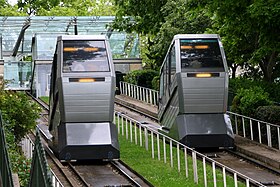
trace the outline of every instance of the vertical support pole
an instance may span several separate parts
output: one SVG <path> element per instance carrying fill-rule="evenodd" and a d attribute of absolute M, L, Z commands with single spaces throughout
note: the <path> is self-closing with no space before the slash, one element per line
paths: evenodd
<path fill-rule="evenodd" d="M 192 151 L 193 166 L 193 171 L 194 181 L 197 185 L 198 183 L 198 176 L 197 163 L 196 152 L 194 151 Z"/>
<path fill-rule="evenodd" d="M 215 162 L 212 162 L 213 175 L 213 179 L 214 187 L 218 187 L 217 186 L 216 173 Z"/>
<path fill-rule="evenodd" d="M 173 145 L 171 144 L 173 144 L 171 138 L 170 140 L 170 162 L 172 169 L 173 167 L 173 148 L 172 150 Z"/>
<path fill-rule="evenodd" d="M 277 127 L 278 141 L 278 148 L 280 151 L 280 127 Z"/>
<path fill-rule="evenodd" d="M 242 117 L 242 121 L 243 131 L 243 137 L 246 137 L 245 122 L 244 117 Z"/>
<path fill-rule="evenodd" d="M 123 82 L 121 80 L 120 85 L 120 94 L 121 94 L 125 93 L 123 91 Z"/>
<path fill-rule="evenodd" d="M 145 141 L 145 147 L 148 152 L 148 132 L 146 127 L 144 127 Z"/>
<path fill-rule="evenodd" d="M 235 114 L 235 123 L 236 131 L 236 135 L 238 135 L 238 125 L 237 116 Z"/>
<path fill-rule="evenodd" d="M 128 119 L 126 118 L 125 122 L 126 120 L 125 124 L 126 136 L 127 141 L 128 139 Z"/>
<path fill-rule="evenodd" d="M 130 141 L 133 142 L 133 130 L 132 121 L 130 119 Z"/>
<path fill-rule="evenodd" d="M 223 172 L 223 179 L 224 187 L 227 187 L 226 178 L 226 170 L 224 166 L 222 170 Z"/>
<path fill-rule="evenodd" d="M 153 90 L 149 89 L 149 96 L 150 104 L 153 104 L 152 91 Z"/>
<path fill-rule="evenodd" d="M 268 146 L 271 147 L 272 147 L 271 134 L 271 129 L 269 124 L 266 124 L 267 128 L 267 134 Z"/>
<path fill-rule="evenodd" d="M 259 143 L 262 144 L 261 130 L 260 123 L 258 120 L 258 127 L 259 139 Z"/>
<path fill-rule="evenodd" d="M 140 124 L 139 126 L 139 130 L 140 144 L 141 148 L 143 146 L 142 139 L 142 132 L 141 128 L 142 128 Z"/>
<path fill-rule="evenodd" d="M 235 187 L 239 187 L 238 186 L 237 173 L 234 173 L 234 181 Z"/>
<path fill-rule="evenodd" d="M 204 187 L 207 187 L 207 175 L 206 162 L 205 157 L 203 157 L 203 167 L 204 181 Z"/>
<path fill-rule="evenodd" d="M 186 174 L 185 172 L 187 179 L 188 177 L 188 162 L 187 153 L 187 149 L 188 148 L 184 147 L 184 154 L 185 164 L 185 168 Z"/>
<path fill-rule="evenodd" d="M 157 144 L 158 156 L 158 160 L 160 160 L 160 143 L 159 134 L 157 132 Z"/>
<path fill-rule="evenodd" d="M 179 173 L 181 169 L 180 166 L 180 147 L 178 143 L 177 144 L 177 161 L 178 167 L 178 171 Z"/>
<path fill-rule="evenodd" d="M 168 162 L 166 160 L 166 141 L 164 136 L 163 138 L 163 147 L 164 151 L 163 149 L 164 153 L 164 163 Z"/>
<path fill-rule="evenodd" d="M 138 144 L 137 131 L 137 124 L 138 123 L 134 122 L 134 127 L 135 141 L 136 146 Z"/>
<path fill-rule="evenodd" d="M 124 136 L 124 118 L 125 117 L 121 116 L 122 130 L 122 136 Z"/>
<path fill-rule="evenodd" d="M 151 131 L 151 143 L 152 149 L 151 147 L 152 151 L 152 157 L 154 160 L 154 138 L 153 131 Z"/>
<path fill-rule="evenodd" d="M 254 140 L 253 135 L 252 123 L 252 119 L 250 119 L 250 128 L 251 140 Z"/>

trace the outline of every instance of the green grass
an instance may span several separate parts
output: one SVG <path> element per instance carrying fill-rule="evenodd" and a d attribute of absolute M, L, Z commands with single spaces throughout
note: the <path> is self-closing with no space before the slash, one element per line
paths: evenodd
<path fill-rule="evenodd" d="M 42 96 L 39 98 L 47 104 L 49 104 L 49 97 L 47 96 Z"/>

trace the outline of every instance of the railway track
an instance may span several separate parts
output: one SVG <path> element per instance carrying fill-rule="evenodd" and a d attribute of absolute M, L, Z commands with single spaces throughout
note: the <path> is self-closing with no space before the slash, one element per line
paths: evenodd
<path fill-rule="evenodd" d="M 280 181 L 280 176 L 278 171 L 273 168 L 267 167 L 263 164 L 254 161 L 244 155 L 233 150 L 229 151 L 230 150 L 217 150 L 219 151 L 203 152 L 203 153 L 215 160 L 237 171 L 258 181 L 267 186 L 279 187 Z M 127 107 L 123 104 L 119 105 L 119 102 L 114 109 L 119 112 L 124 113 L 132 118 L 145 123 L 149 124 L 155 128 L 159 128 L 159 125 L 155 122 L 155 118 L 151 118 L 144 113 L 138 110 L 134 110 L 133 107 Z M 81 167 L 89 167 L 88 165 Z M 133 185 L 136 186 L 138 185 Z"/>
<path fill-rule="evenodd" d="M 136 172 L 120 160 L 106 161 L 90 161 L 68 162 L 60 162 L 55 156 L 50 148 L 47 142 L 51 140 L 46 132 L 47 126 L 47 118 L 46 114 L 48 110 L 48 105 L 39 99 L 35 98 L 30 95 L 43 109 L 41 115 L 41 119 L 37 122 L 42 123 L 38 127 L 43 138 L 42 142 L 45 149 L 48 162 L 49 165 L 55 173 L 63 185 L 64 186 L 70 186 L 76 187 L 83 186 L 87 187 L 91 186 L 122 187 L 138 187 L 142 186 L 145 187 L 154 186 L 146 180 Z M 31 138 L 34 142 L 35 138 L 35 135 L 31 134 Z"/>

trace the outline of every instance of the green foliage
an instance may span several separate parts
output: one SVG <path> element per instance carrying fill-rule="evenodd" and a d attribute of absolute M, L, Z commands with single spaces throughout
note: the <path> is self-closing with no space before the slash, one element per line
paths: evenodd
<path fill-rule="evenodd" d="M 18 11 L 18 6 L 16 5 L 13 6 L 8 4 L 4 4 L 5 5 L 0 7 L 0 16 L 26 16 L 26 14 L 24 12 Z M 0 3 L 2 5 L 3 5 L 1 2 Z"/>
<path fill-rule="evenodd" d="M 152 81 L 154 77 L 158 75 L 158 72 L 154 70 L 135 70 L 130 72 L 125 76 L 124 77 L 124 81 L 129 83 L 148 88 L 153 88 L 152 85 Z"/>
<path fill-rule="evenodd" d="M 207 3 L 213 13 L 213 19 L 215 23 L 212 29 L 217 32 L 222 36 L 227 56 L 230 61 L 239 64 L 248 63 L 253 67 L 258 64 L 262 71 L 264 80 L 271 82 L 273 81 L 274 68 L 279 60 L 280 44 L 280 38 L 279 34 L 280 20 L 276 18 L 280 16 L 279 5 L 280 7 L 280 2 L 276 0 L 267 1 L 263 0 L 249 1 L 242 1 L 238 0 L 228 1 L 220 1 L 217 0 L 208 2 Z"/>
<path fill-rule="evenodd" d="M 160 76 L 155 76 L 152 81 L 152 88 L 158 91 L 159 91 L 160 80 Z"/>
<path fill-rule="evenodd" d="M 276 124 L 280 125 L 280 106 L 261 106 L 257 108 L 256 113 L 255 115 L 257 119 L 274 124 Z"/>
<path fill-rule="evenodd" d="M 209 26 L 210 28 L 212 23 L 206 9 L 207 8 L 203 8 L 197 5 L 195 1 L 175 0 L 173 1 L 169 1 L 163 6 L 161 10 L 164 17 L 164 22 L 161 26 L 160 30 L 152 40 L 151 44 L 149 47 L 149 53 L 147 54 L 150 58 L 154 59 L 155 63 L 160 67 L 162 63 L 174 35 L 179 34 L 191 34 L 198 33 L 196 34 L 204 33 Z M 194 9 L 194 3 L 196 7 Z"/>
<path fill-rule="evenodd" d="M 37 10 L 36 15 L 45 16 L 92 16 L 90 15 L 99 16 L 110 16 L 115 15 L 115 7 L 112 1 L 108 0 L 103 0 L 99 1 L 95 0 L 79 0 L 75 1 L 64 1 L 64 2 L 54 6 L 51 6 L 51 8 L 45 8 L 43 7 Z"/>
<path fill-rule="evenodd" d="M 5 134 L 8 147 L 8 152 L 12 167 L 12 171 L 18 174 L 20 179 L 20 186 L 27 186 L 30 172 L 31 162 L 24 157 L 19 146 L 18 147 L 19 143 L 24 136 L 32 130 L 35 129 L 36 124 L 35 120 L 38 119 L 40 110 L 41 110 L 37 104 L 31 101 L 25 93 L 19 92 L 5 91 L 3 85 L 0 90 L 0 109 L 2 113 L 3 119 L 5 126 L 4 131 L 5 129 Z"/>
<path fill-rule="evenodd" d="M 1 92 L 0 90 L 0 108 L 2 112 L 3 118 L 4 119 L 7 126 L 6 128 L 14 134 L 16 143 L 17 143 L 31 130 L 35 128 L 36 124 L 35 120 L 39 117 L 39 115 L 40 107 L 35 103 L 30 100 L 26 94 L 22 92 L 18 92 L 6 91 L 2 90 Z"/>
<path fill-rule="evenodd" d="M 257 80 L 253 80 L 242 78 L 237 78 L 235 79 L 230 79 L 229 86 L 229 92 L 230 92 L 235 95 L 236 94 L 238 89 L 244 88 L 245 89 L 249 89 L 253 87 L 260 87 L 268 93 L 269 93 L 269 99 L 272 101 L 280 103 L 280 99 L 279 95 L 280 91 L 280 83 L 269 83 L 265 81 Z"/>
<path fill-rule="evenodd" d="M 236 95 L 233 100 L 231 111 L 247 116 L 254 117 L 256 109 L 260 106 L 266 106 L 272 104 L 272 103 L 269 99 L 269 94 L 266 92 L 260 87 L 253 87 L 249 89 L 246 89 L 242 88 L 238 90 Z"/>
<path fill-rule="evenodd" d="M 47 96 L 42 96 L 39 98 L 47 104 L 49 104 L 49 97 Z"/>
<path fill-rule="evenodd" d="M 162 16 L 161 9 L 163 5 L 168 1 L 166 0 L 156 0 L 158 1 L 150 0 L 115 0 L 115 3 L 117 7 L 116 19 L 114 25 L 113 23 L 114 28 L 121 30 L 125 30 L 129 32 L 136 31 L 137 33 L 146 34 L 151 34 L 153 35 L 157 33 L 160 27 L 164 17 Z M 131 17 L 126 17 L 129 16 Z"/>

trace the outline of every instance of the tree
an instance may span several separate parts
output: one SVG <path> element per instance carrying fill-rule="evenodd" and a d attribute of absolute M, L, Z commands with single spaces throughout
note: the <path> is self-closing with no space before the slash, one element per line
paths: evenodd
<path fill-rule="evenodd" d="M 161 27 L 158 33 L 153 40 L 153 42 L 147 55 L 151 58 L 154 59 L 157 65 L 160 66 L 165 56 L 172 39 L 174 35 L 179 34 L 196 34 L 194 33 L 200 34 L 206 32 L 206 29 L 210 27 L 212 23 L 208 15 L 207 8 L 201 7 L 197 1 L 193 0 L 186 1 L 184 0 L 169 0 L 162 8 L 161 10 L 164 17 L 164 22 Z"/>
<path fill-rule="evenodd" d="M 117 19 L 113 25 L 114 29 L 125 30 L 129 32 L 135 31 L 140 34 L 145 36 L 141 43 L 145 42 L 144 50 L 145 52 L 142 57 L 148 65 L 153 68 L 158 68 L 161 64 L 170 43 L 174 35 L 180 33 L 203 33 L 210 24 L 211 26 L 211 21 L 204 10 L 197 1 L 192 0 L 188 1 L 182 0 L 147 0 L 143 1 L 131 0 L 115 0 L 117 7 L 118 5 L 117 14 Z M 132 16 L 130 17 L 124 17 L 126 16 Z"/>
<path fill-rule="evenodd" d="M 18 8 L 17 5 L 13 6 L 9 4 L 6 0 L 0 0 L 0 4 L 2 5 L 0 8 L 0 16 L 22 16 L 25 14 L 23 13 L 19 11 L 18 12 Z"/>
<path fill-rule="evenodd" d="M 155 35 L 159 30 L 164 19 L 162 15 L 161 10 L 162 6 L 168 1 L 166 0 L 140 0 L 142 1 L 136 0 L 115 0 L 115 3 L 117 7 L 116 18 L 115 24 L 113 25 L 115 29 L 125 30 L 129 32 L 135 31 L 140 34 L 146 35 L 147 34 Z"/>
<path fill-rule="evenodd" d="M 209 2 L 205 1 L 213 13 L 213 19 L 215 23 L 213 29 L 217 31 L 222 36 L 224 43 L 228 59 L 237 64 L 241 64 L 246 62 L 252 66 L 259 65 L 263 73 L 264 79 L 269 82 L 273 82 L 273 72 L 278 61 L 279 61 L 280 43 L 280 38 L 279 34 L 280 22 L 279 18 L 280 16 L 280 2 L 276 0 L 271 0 L 267 1 L 263 0 L 247 1 L 236 0 L 230 1 L 222 1 L 214 0 Z"/>
<path fill-rule="evenodd" d="M 42 0 L 18 0 L 18 6 L 21 12 L 25 12 L 27 15 L 50 16 L 88 16 L 92 15 L 97 16 L 101 16 L 114 15 L 115 13 L 115 7 L 112 1 L 113 0 L 61 0 L 63 1 L 55 0 L 50 0 L 46 1 Z"/>

